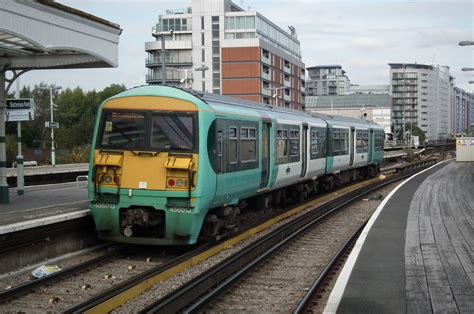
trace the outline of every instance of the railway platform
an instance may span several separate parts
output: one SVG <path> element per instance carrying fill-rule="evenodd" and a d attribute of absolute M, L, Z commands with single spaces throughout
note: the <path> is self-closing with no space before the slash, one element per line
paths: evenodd
<path fill-rule="evenodd" d="M 35 186 L 28 186 L 25 190 L 25 195 L 18 196 L 15 188 L 10 188 L 10 204 L 2 204 L 0 207 L 0 235 L 37 227 L 64 221 L 83 217 L 89 215 L 86 183 L 81 181 L 78 185 L 76 182 Z"/>
<path fill-rule="evenodd" d="M 404 181 L 382 202 L 362 233 L 343 269 L 330 296 L 325 309 L 326 313 L 452 313 L 470 313 L 474 307 L 474 163 L 458 163 L 451 161 L 436 165 Z"/>

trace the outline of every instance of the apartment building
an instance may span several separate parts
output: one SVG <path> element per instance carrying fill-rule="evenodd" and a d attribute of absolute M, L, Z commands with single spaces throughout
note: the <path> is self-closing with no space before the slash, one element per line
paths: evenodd
<path fill-rule="evenodd" d="M 306 112 L 319 113 L 333 115 L 340 115 L 375 122 L 383 126 L 386 133 L 391 133 L 391 111 L 392 99 L 387 90 L 387 93 L 375 93 L 371 94 L 365 93 L 357 93 L 341 95 L 325 96 L 327 95 L 318 96 L 306 95 Z"/>
<path fill-rule="evenodd" d="M 346 75 L 346 71 L 343 70 L 341 65 L 317 65 L 319 66 L 307 67 L 309 78 L 306 83 L 306 95 L 320 96 L 321 95 L 335 95 L 346 94 L 350 89 L 350 80 Z"/>
<path fill-rule="evenodd" d="M 443 140 L 449 137 L 452 128 L 451 117 L 451 97 L 454 84 L 453 79 L 449 74 L 449 67 L 445 66 L 410 63 L 389 63 L 390 69 L 390 90 L 392 97 L 392 117 L 396 133 L 402 128 L 404 123 L 411 123 L 415 124 L 424 131 L 428 140 Z"/>
<path fill-rule="evenodd" d="M 286 31 L 275 24 L 258 12 L 245 11 L 230 0 L 192 0 L 191 7 L 185 9 L 171 10 L 159 16 L 158 22 L 152 31 L 156 40 L 145 43 L 145 49 L 148 55 L 145 62 L 148 69 L 146 80 L 148 84 L 162 84 L 164 70 L 167 85 L 172 85 L 231 96 L 300 110 L 304 109 L 305 77 L 305 66 L 301 59 L 300 43 L 293 27 Z M 162 39 L 164 39 L 165 67 L 162 67 Z"/>
<path fill-rule="evenodd" d="M 458 87 L 454 86 L 452 94 L 452 108 L 451 113 L 452 133 L 467 133 L 469 129 L 469 93 Z"/>

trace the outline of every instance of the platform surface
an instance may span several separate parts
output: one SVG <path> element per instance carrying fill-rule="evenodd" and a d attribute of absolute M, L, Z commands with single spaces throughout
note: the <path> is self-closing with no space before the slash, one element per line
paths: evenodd
<path fill-rule="evenodd" d="M 463 163 L 449 162 L 434 167 L 414 177 L 401 186 L 388 200 L 370 229 L 355 260 L 348 279 L 339 278 L 327 305 L 325 312 L 353 313 L 472 313 L 474 309 L 474 163 Z M 351 255 L 342 272 L 350 268 Z M 337 293 L 342 287 L 342 291 L 338 300 Z"/>
<path fill-rule="evenodd" d="M 43 175 L 48 174 L 71 173 L 88 171 L 88 163 L 78 163 L 76 164 L 61 164 L 54 167 L 50 165 L 46 166 L 24 167 L 24 175 L 26 176 Z M 17 168 L 7 168 L 7 177 L 17 177 Z"/>
<path fill-rule="evenodd" d="M 25 188 L 24 195 L 18 196 L 16 188 L 9 189 L 10 195 L 10 204 L 0 204 L 0 235 L 16 231 L 65 220 L 78 218 L 89 214 L 87 192 L 87 182 L 81 182 L 77 184 L 75 182 L 46 185 L 30 186 Z"/>

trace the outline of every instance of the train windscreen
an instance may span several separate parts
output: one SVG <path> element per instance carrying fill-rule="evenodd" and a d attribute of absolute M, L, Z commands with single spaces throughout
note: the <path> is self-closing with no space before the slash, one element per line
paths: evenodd
<path fill-rule="evenodd" d="M 115 110 L 113 111 L 104 111 L 101 125 L 100 138 L 97 142 L 100 148 L 109 149 L 164 151 L 191 152 L 195 151 L 197 140 L 195 136 L 196 132 L 196 115 L 191 113 L 149 112 L 120 111 Z"/>

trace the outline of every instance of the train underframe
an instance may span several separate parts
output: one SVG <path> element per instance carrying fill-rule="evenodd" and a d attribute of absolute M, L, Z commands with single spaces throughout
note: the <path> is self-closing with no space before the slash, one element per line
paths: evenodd
<path fill-rule="evenodd" d="M 239 219 L 241 215 L 250 211 L 256 213 L 266 213 L 269 211 L 281 208 L 288 205 L 300 203 L 315 195 L 320 192 L 327 192 L 346 184 L 368 178 L 373 178 L 379 175 L 380 171 L 380 167 L 376 165 L 370 165 L 370 166 L 345 170 L 340 172 L 301 182 L 240 201 L 238 205 L 221 207 L 210 210 L 205 219 L 200 236 L 200 241 L 206 241 L 219 239 L 237 230 L 239 223 Z"/>

